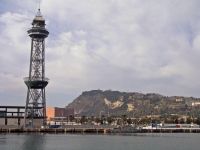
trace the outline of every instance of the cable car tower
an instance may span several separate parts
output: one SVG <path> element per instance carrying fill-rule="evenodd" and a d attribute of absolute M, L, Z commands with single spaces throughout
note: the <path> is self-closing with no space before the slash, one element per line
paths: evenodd
<path fill-rule="evenodd" d="M 24 81 L 28 89 L 27 92 L 26 104 L 25 108 L 24 119 L 24 126 L 25 128 L 28 123 L 32 128 L 34 123 L 34 125 L 46 125 L 46 107 L 45 88 L 49 82 L 49 78 L 45 78 L 45 38 L 48 37 L 49 32 L 45 29 L 45 21 L 42 16 L 39 8 L 37 14 L 33 20 L 31 30 L 30 28 L 27 32 L 31 39 L 31 47 L 30 60 L 29 77 L 24 78 Z"/>

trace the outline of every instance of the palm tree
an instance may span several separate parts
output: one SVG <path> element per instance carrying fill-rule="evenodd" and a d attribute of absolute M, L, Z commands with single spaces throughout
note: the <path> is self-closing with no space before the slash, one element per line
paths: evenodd
<path fill-rule="evenodd" d="M 74 116 L 70 115 L 69 118 L 69 119 L 71 123 L 74 119 Z"/>
<path fill-rule="evenodd" d="M 80 120 L 81 125 L 82 124 L 86 122 L 87 120 L 85 115 L 83 115 Z"/>
<path fill-rule="evenodd" d="M 200 125 L 200 117 L 198 117 L 196 121 L 196 124 Z"/>
<path fill-rule="evenodd" d="M 107 117 L 107 121 L 110 125 L 113 121 L 114 123 L 114 118 L 112 117 Z"/>
<path fill-rule="evenodd" d="M 131 124 L 132 122 L 131 118 L 128 118 L 127 121 L 128 124 Z"/>
<path fill-rule="evenodd" d="M 127 120 L 127 115 L 123 115 L 121 116 L 122 122 L 122 124 L 125 125 Z"/>
<path fill-rule="evenodd" d="M 181 118 L 180 120 L 180 124 L 184 124 L 185 122 L 184 118 Z"/>
<path fill-rule="evenodd" d="M 98 125 L 101 121 L 101 119 L 97 117 L 96 119 L 95 117 L 95 121 Z"/>
<path fill-rule="evenodd" d="M 187 119 L 187 124 L 191 124 L 192 123 L 192 119 L 193 118 L 189 117 Z"/>

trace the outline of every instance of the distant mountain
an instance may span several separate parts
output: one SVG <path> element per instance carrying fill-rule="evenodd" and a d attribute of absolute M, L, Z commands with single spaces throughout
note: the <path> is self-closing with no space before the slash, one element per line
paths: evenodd
<path fill-rule="evenodd" d="M 145 94 L 134 92 L 123 92 L 107 90 L 106 91 L 98 90 L 93 90 L 89 91 L 85 91 L 79 96 L 71 103 L 66 106 L 66 108 L 74 108 L 76 116 L 82 116 L 82 115 L 98 117 L 102 115 L 106 116 L 111 115 L 117 116 L 126 115 L 132 117 L 134 114 L 134 117 L 138 117 L 150 115 L 163 115 L 176 114 L 183 115 L 187 113 L 191 114 L 196 115 L 200 112 L 200 98 L 188 97 L 177 96 L 173 96 L 169 97 L 154 93 Z"/>

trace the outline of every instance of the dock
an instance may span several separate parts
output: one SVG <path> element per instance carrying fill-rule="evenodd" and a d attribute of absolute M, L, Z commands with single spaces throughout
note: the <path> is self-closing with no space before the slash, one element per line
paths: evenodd
<path fill-rule="evenodd" d="M 200 128 L 160 128 L 156 129 L 141 129 L 145 132 L 150 133 L 200 133 Z"/>

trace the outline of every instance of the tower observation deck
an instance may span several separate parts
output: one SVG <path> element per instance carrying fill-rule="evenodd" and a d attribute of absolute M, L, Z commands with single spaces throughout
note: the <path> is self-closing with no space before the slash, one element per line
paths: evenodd
<path fill-rule="evenodd" d="M 24 81 L 28 89 L 27 91 L 27 95 L 25 108 L 24 119 L 24 128 L 28 125 L 32 127 L 34 126 L 32 125 L 46 125 L 46 107 L 45 88 L 49 81 L 49 79 L 45 77 L 45 38 L 48 37 L 49 32 L 45 29 L 45 21 L 42 16 L 39 8 L 37 14 L 33 20 L 31 30 L 30 28 L 27 32 L 31 39 L 31 46 L 30 61 L 29 76 L 24 78 Z"/>

